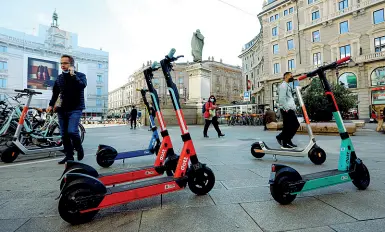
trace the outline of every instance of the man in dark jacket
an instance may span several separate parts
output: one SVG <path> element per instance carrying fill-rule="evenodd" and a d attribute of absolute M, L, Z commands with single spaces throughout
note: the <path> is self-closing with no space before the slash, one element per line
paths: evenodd
<path fill-rule="evenodd" d="M 129 129 L 133 129 L 133 122 L 134 124 L 134 129 L 136 129 L 137 112 L 136 108 L 135 107 L 134 105 L 132 110 L 131 111 L 130 116 L 131 124 L 131 128 Z"/>
<path fill-rule="evenodd" d="M 87 85 L 86 75 L 80 72 L 76 72 L 74 66 L 74 57 L 67 55 L 63 55 L 61 58 L 61 68 L 64 72 L 58 76 L 53 88 L 53 94 L 47 111 L 51 112 L 60 94 L 61 105 L 57 110 L 64 149 L 65 157 L 59 164 L 63 164 L 69 160 L 74 160 L 74 148 L 77 152 L 77 157 L 79 161 L 83 159 L 84 153 L 79 133 L 78 126 L 82 113 L 85 108 L 84 97 L 84 89 Z"/>

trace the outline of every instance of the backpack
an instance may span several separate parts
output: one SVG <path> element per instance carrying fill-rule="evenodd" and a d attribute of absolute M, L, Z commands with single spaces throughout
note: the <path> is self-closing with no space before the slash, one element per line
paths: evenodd
<path fill-rule="evenodd" d="M 205 108 L 206 104 L 207 103 L 203 104 L 202 109 L 202 114 L 204 114 L 206 110 Z"/>

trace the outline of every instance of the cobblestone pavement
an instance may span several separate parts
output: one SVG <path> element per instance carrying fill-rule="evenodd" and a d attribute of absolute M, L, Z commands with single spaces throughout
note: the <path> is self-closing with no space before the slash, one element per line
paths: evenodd
<path fill-rule="evenodd" d="M 209 129 L 209 140 L 202 137 L 202 126 L 193 126 L 189 127 L 200 161 L 207 164 L 215 172 L 216 182 L 214 189 L 206 196 L 195 196 L 188 188 L 182 191 L 154 197 L 107 209 L 101 211 L 92 222 L 78 226 L 72 226 L 63 221 L 58 214 L 56 197 L 59 193 L 59 179 L 64 167 L 56 163 L 63 157 L 47 157 L 46 153 L 38 157 L 22 157 L 12 164 L 8 165 L 0 163 L 0 232 L 25 231 L 31 232 L 76 231 L 86 232 L 91 231 L 272 231 L 328 232 L 333 231 L 345 232 L 360 231 L 384 231 L 385 221 L 385 170 L 384 135 L 373 131 L 372 124 L 352 137 L 358 157 L 362 159 L 370 170 L 371 184 L 366 191 L 358 191 L 352 183 L 348 183 L 301 194 L 292 204 L 285 206 L 278 205 L 272 198 L 267 184 L 271 165 L 275 161 L 271 155 L 259 160 L 252 157 L 250 153 L 250 144 L 258 140 L 264 140 L 270 145 L 276 144 L 274 132 L 264 132 L 261 127 L 245 127 L 241 126 L 231 127 L 220 125 L 226 137 L 220 139 L 216 137 L 213 128 Z M 117 162 L 110 168 L 102 169 L 96 163 L 94 154 L 99 143 L 112 145 L 119 151 L 135 150 L 147 147 L 150 137 L 146 127 L 131 131 L 127 126 L 114 126 L 116 127 L 88 128 L 84 145 L 87 155 L 83 162 L 93 166 L 101 172 L 153 164 L 154 156 L 148 156 L 126 160 L 125 163 Z M 277 162 L 291 166 L 303 174 L 337 168 L 339 146 L 340 140 L 338 136 L 317 136 L 318 143 L 327 153 L 327 160 L 322 166 L 315 166 L 306 158 L 279 157 Z M 179 127 L 170 127 L 169 131 L 177 152 L 181 149 L 182 144 Z M 305 145 L 308 139 L 307 135 L 297 135 L 294 140 L 300 145 Z"/>

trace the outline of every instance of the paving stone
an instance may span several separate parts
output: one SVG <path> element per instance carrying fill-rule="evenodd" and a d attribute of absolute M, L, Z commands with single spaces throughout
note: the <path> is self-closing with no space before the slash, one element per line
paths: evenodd
<path fill-rule="evenodd" d="M 226 189 L 242 188 L 255 187 L 265 187 L 269 186 L 267 178 L 256 178 L 254 179 L 247 179 L 231 180 L 227 180 L 221 181 L 223 185 L 224 185 Z"/>
<path fill-rule="evenodd" d="M 240 204 L 264 231 L 282 231 L 299 229 L 324 226 L 344 222 L 353 222 L 355 219 L 316 199 L 312 198 L 298 198 L 291 204 L 283 206 L 274 201 L 270 201 Z"/>
<path fill-rule="evenodd" d="M 8 219 L 4 220 L 0 219 L 0 232 L 13 232 L 15 231 L 30 219 L 26 218 L 24 219 Z"/>
<path fill-rule="evenodd" d="M 131 212 L 110 214 L 98 215 L 90 222 L 85 224 L 74 226 L 70 225 L 59 217 L 54 217 L 32 218 L 26 223 L 17 230 L 17 232 L 63 232 L 61 231 L 70 232 L 82 232 L 86 231 L 91 232 L 107 231 L 122 232 L 136 232 L 139 230 L 140 220 L 142 212 L 138 211 L 136 212 Z"/>
<path fill-rule="evenodd" d="M 225 190 L 213 190 L 209 193 L 212 198 L 217 205 L 228 204 L 240 203 L 249 202 L 254 202 L 270 200 L 272 199 L 269 188 L 267 187 L 251 187 L 249 188 L 240 188 Z"/>
<path fill-rule="evenodd" d="M 384 231 L 385 225 L 385 219 L 377 219 L 375 220 L 361 221 L 350 223 L 341 224 L 335 225 L 330 225 L 331 228 L 338 232 L 352 232 L 375 231 Z"/>
<path fill-rule="evenodd" d="M 60 195 L 59 194 L 59 189 L 55 190 L 15 190 L 17 191 L 10 190 L 6 190 L 4 191 L 0 190 L 0 206 L 1 204 L 1 200 L 23 199 L 40 198 L 48 197 L 51 198 L 55 198 Z"/>
<path fill-rule="evenodd" d="M 248 231 L 263 232 L 239 205 L 233 204 L 234 205 L 219 206 L 193 207 L 181 209 L 175 208 L 171 209 L 153 210 L 143 212 L 140 229 L 139 232 L 150 232 L 157 231 L 161 232 L 176 231 L 194 231 L 198 232 L 209 231 Z"/>
<path fill-rule="evenodd" d="M 321 200 L 341 211 L 359 220 L 376 219 L 385 217 L 385 193 L 378 191 L 360 191 L 360 192 L 340 194 L 336 194 L 328 195 L 316 196 Z"/>
<path fill-rule="evenodd" d="M 297 230 L 292 230 L 286 232 L 335 232 L 334 230 L 329 227 L 325 226 L 327 227 L 323 227 L 309 228 Z"/>
<path fill-rule="evenodd" d="M 230 170 L 218 171 L 219 170 L 214 171 L 216 181 L 228 180 L 247 179 L 255 179 L 260 178 L 260 176 L 249 170 L 233 169 L 234 170 Z"/>
<path fill-rule="evenodd" d="M 0 215 L 0 219 L 12 219 L 25 218 L 36 217 L 49 216 L 58 215 L 58 211 L 57 209 L 58 205 L 58 201 L 52 198 L 40 198 L 38 199 L 24 199 L 8 200 L 5 204 L 1 206 Z"/>
<path fill-rule="evenodd" d="M 147 198 L 143 199 L 130 202 L 130 203 L 119 205 L 112 207 L 104 209 L 103 212 L 110 213 L 123 212 L 127 211 L 146 210 L 158 208 L 161 208 L 161 196 L 153 196 L 155 197 Z"/>
<path fill-rule="evenodd" d="M 162 209 L 171 208 L 178 208 L 193 207 L 197 207 L 214 205 L 213 201 L 209 195 L 198 196 L 193 193 L 188 189 L 185 190 L 161 195 L 163 196 L 162 197 Z"/>

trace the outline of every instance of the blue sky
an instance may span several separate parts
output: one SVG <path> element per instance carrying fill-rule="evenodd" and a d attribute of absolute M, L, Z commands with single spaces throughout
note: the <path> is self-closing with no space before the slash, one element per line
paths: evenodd
<path fill-rule="evenodd" d="M 257 18 L 224 4 L 217 0 L 69 0 L 65 1 L 39 0 L 35 1 L 27 0 L 2 1 L 1 7 L 5 9 L 0 16 L 0 26 L 32 34 L 35 27 L 37 32 L 39 24 L 49 25 L 55 7 L 59 16 L 59 27 L 64 30 L 77 33 L 80 46 L 98 49 L 102 48 L 110 53 L 109 80 L 109 90 L 114 89 L 125 83 L 130 75 L 148 60 L 161 60 L 171 47 L 176 47 L 177 53 L 186 56 L 181 61 L 192 61 L 191 50 L 190 46 L 192 33 L 199 28 L 205 37 L 205 45 L 203 51 L 203 59 L 213 55 L 218 62 L 221 57 L 223 62 L 235 65 L 241 65 L 241 60 L 237 57 L 240 53 L 242 46 L 254 37 L 259 32 L 259 23 Z M 224 0 L 229 3 L 256 15 L 262 8 L 262 0 Z"/>

